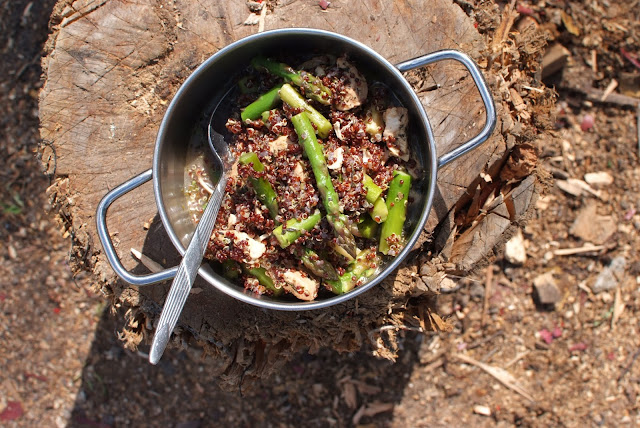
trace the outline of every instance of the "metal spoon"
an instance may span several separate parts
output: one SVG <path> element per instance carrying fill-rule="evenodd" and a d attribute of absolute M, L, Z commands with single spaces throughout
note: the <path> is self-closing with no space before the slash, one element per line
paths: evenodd
<path fill-rule="evenodd" d="M 215 129 L 214 119 L 219 108 L 228 97 L 230 89 L 221 99 L 214 109 L 211 115 L 208 128 L 208 142 L 213 153 L 215 166 L 221 171 L 219 180 L 213 191 L 184 255 L 165 301 L 158 325 L 153 339 L 149 355 L 149 362 L 156 365 L 162 356 L 189 294 L 200 266 L 214 227 L 219 209 L 223 198 L 226 185 L 234 160 L 230 150 L 222 134 Z"/>

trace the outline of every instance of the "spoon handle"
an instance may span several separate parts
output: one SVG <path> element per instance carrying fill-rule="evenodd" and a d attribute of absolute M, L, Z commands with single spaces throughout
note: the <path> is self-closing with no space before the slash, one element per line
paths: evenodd
<path fill-rule="evenodd" d="M 149 362 L 156 365 L 162 356 L 188 296 L 200 266 L 214 227 L 219 209 L 223 198 L 227 180 L 227 175 L 224 171 L 212 194 L 181 262 L 166 299 L 152 343 L 149 355 Z"/>

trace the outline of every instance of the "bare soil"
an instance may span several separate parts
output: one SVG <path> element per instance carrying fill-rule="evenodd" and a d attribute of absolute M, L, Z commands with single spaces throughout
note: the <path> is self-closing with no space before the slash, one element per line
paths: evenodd
<path fill-rule="evenodd" d="M 636 106 L 589 100 L 584 88 L 605 91 L 615 79 L 619 84 L 613 93 L 639 97 L 640 87 L 629 85 L 640 73 L 640 18 L 639 2 L 605 1 L 516 3 L 521 16 L 530 15 L 549 32 L 550 43 L 561 42 L 571 53 L 563 70 L 545 82 L 558 90 L 556 137 L 540 146 L 540 171 L 551 183 L 546 195 L 538 201 L 536 214 L 522 229 L 527 258 L 521 265 L 508 262 L 502 247 L 489 266 L 464 278 L 450 277 L 439 299 L 439 313 L 454 325 L 453 332 L 424 334 L 409 328 L 401 332 L 400 359 L 394 363 L 371 356 L 371 347 L 347 355 L 324 349 L 314 355 L 302 352 L 279 373 L 247 390 L 221 391 L 214 376 L 217 363 L 191 350 L 169 350 L 158 367 L 147 364 L 143 345 L 137 353 L 125 350 L 119 337 L 127 314 L 108 312 L 109 302 L 92 291 L 90 278 L 69 271 L 70 237 L 62 235 L 53 216 L 47 213 L 49 180 L 35 155 L 38 144 L 37 94 L 41 84 L 40 57 L 54 0 L 35 2 L 17 0 L 0 5 L 0 96 L 4 107 L 0 131 L 0 239 L 0 326 L 0 362 L 0 426 L 86 427 L 149 426 L 197 427 L 214 426 L 516 426 L 640 426 L 640 213 L 640 170 Z M 610 289 L 600 291 L 596 279 L 616 257 L 625 259 L 624 268 L 602 283 Z M 534 291 L 545 284 L 556 290 L 555 303 L 543 305 Z M 593 183 L 584 191 L 586 173 L 608 173 L 613 182 Z M 481 26 L 496 16 L 474 16 L 473 2 L 457 1 Z M 589 243 L 599 247 L 564 256 L 564 249 L 583 248 Z M 593 203 L 596 214 L 578 216 Z"/>

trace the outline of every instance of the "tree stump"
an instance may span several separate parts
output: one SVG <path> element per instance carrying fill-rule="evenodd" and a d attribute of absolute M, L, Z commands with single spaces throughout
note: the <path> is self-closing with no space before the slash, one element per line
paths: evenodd
<path fill-rule="evenodd" d="M 199 293 L 190 295 L 171 343 L 199 346 L 221 362 L 221 379 L 229 384 L 268 375 L 299 350 L 328 346 L 340 351 L 352 351 L 367 343 L 381 356 L 395 358 L 394 335 L 401 328 L 443 329 L 448 326 L 433 309 L 440 282 L 448 272 L 467 272 L 482 263 L 532 207 L 539 181 L 533 172 L 537 161 L 535 141 L 545 136 L 552 97 L 533 77 L 544 41 L 540 34 L 513 33 L 514 14 L 508 7 L 503 13 L 491 4 L 476 16 L 486 34 L 482 36 L 476 28 L 477 23 L 451 0 L 356 1 L 334 0 L 325 11 L 316 1 L 264 1 L 265 9 L 255 15 L 258 25 L 245 25 L 250 13 L 248 3 L 236 1 L 207 2 L 138 0 L 61 0 L 54 10 L 51 35 L 43 65 L 46 80 L 40 98 L 40 109 L 43 163 L 55 180 L 49 191 L 51 202 L 74 243 L 73 269 L 91 271 L 99 288 L 113 297 L 113 303 L 129 307 L 124 337 L 130 347 L 150 338 L 170 283 L 134 288 L 118 280 L 104 257 L 96 235 L 95 212 L 100 199 L 113 187 L 151 167 L 155 137 L 166 106 L 183 81 L 204 60 L 229 43 L 257 32 L 259 28 L 312 27 L 338 32 L 359 40 L 395 63 L 441 49 L 458 49 L 468 54 L 483 67 L 498 109 L 498 125 L 493 136 L 478 149 L 441 169 L 433 209 L 414 256 L 390 278 L 359 298 L 325 310 L 295 313 L 267 311 L 230 299 L 200 280 L 194 286 Z M 406 75 L 425 106 L 433 127 L 439 156 L 476 134 L 484 125 L 484 110 L 473 81 L 462 67 L 447 61 Z M 141 273 L 147 271 L 130 254 L 130 248 L 142 248 L 142 253 L 168 267 L 180 261 L 158 218 L 151 184 L 147 184 L 116 202 L 110 210 L 107 224 L 126 268 Z"/>

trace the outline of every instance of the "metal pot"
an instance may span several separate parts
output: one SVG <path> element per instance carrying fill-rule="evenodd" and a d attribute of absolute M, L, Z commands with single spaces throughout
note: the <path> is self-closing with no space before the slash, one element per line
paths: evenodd
<path fill-rule="evenodd" d="M 408 240 L 402 252 L 382 266 L 381 271 L 367 283 L 348 293 L 308 302 L 257 295 L 246 291 L 216 273 L 206 262 L 199 268 L 199 275 L 218 290 L 242 301 L 264 308 L 293 311 L 327 307 L 351 299 L 375 286 L 396 269 L 410 252 L 425 224 L 432 205 L 438 169 L 471 150 L 486 140 L 493 130 L 496 122 L 495 110 L 490 93 L 480 72 L 472 60 L 461 52 L 450 50 L 436 52 L 394 65 L 364 44 L 339 34 L 313 29 L 281 29 L 261 33 L 239 40 L 222 49 L 208 59 L 191 74 L 180 88 L 168 107 L 160 127 L 156 142 L 152 169 L 133 178 L 109 192 L 100 203 L 97 210 L 97 229 L 106 255 L 115 272 L 129 284 L 143 286 L 174 278 L 177 267 L 144 276 L 134 275 L 125 269 L 117 256 L 106 226 L 106 212 L 111 203 L 129 191 L 152 179 L 156 202 L 162 222 L 175 247 L 183 255 L 195 228 L 186 209 L 184 191 L 184 171 L 187 164 L 185 141 L 189 140 L 195 127 L 202 126 L 200 119 L 223 95 L 235 75 L 246 67 L 252 58 L 258 55 L 277 56 L 286 51 L 315 52 L 339 56 L 345 53 L 367 77 L 385 83 L 409 112 L 411 157 L 417 161 L 424 174 L 416 179 L 412 189 L 414 201 L 408 208 L 406 226 Z M 424 109 L 416 94 L 401 73 L 442 60 L 455 60 L 466 66 L 478 89 L 486 110 L 486 124 L 478 135 L 451 152 L 438 157 L 436 153 L 433 133 Z"/>

